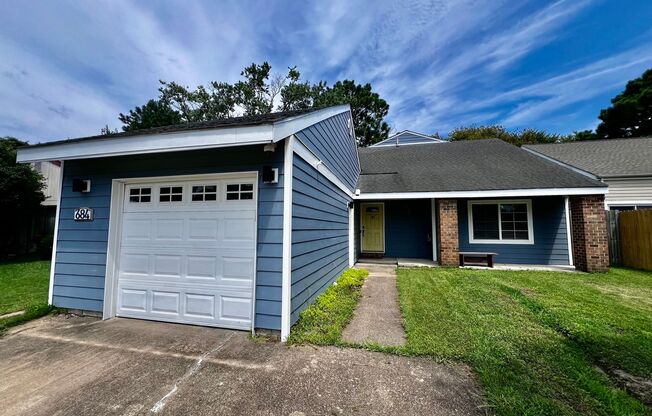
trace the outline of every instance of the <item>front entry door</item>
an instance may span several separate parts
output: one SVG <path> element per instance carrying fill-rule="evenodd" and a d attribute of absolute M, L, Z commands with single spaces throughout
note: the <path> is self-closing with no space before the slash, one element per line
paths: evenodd
<path fill-rule="evenodd" d="M 361 205 L 361 246 L 362 252 L 371 253 L 384 253 L 384 203 L 365 203 Z"/>

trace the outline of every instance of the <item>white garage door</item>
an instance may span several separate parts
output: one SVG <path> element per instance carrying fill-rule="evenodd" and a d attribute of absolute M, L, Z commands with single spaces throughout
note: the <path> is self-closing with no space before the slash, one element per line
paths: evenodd
<path fill-rule="evenodd" d="M 117 316 L 243 329 L 251 328 L 256 235 L 256 199 L 257 191 L 255 174 L 241 175 L 216 175 L 199 179 L 156 182 L 130 183 L 126 185 L 123 209 L 118 266 Z"/>

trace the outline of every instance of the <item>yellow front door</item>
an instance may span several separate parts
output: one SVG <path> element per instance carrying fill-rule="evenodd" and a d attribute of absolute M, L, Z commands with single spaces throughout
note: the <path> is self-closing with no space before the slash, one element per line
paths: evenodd
<path fill-rule="evenodd" d="M 362 252 L 369 252 L 380 253 L 384 252 L 384 204 L 380 203 L 365 203 L 361 205 L 361 230 Z"/>

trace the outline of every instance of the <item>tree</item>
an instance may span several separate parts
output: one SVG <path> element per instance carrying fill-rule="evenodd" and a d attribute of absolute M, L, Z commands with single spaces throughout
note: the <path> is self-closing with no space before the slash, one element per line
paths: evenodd
<path fill-rule="evenodd" d="M 124 131 L 175 124 L 232 117 L 236 115 L 239 108 L 246 115 L 264 114 L 277 110 L 285 111 L 324 107 L 343 104 L 351 104 L 356 135 L 361 146 L 369 145 L 387 138 L 390 128 L 384 120 L 389 110 L 389 105 L 372 88 L 370 84 L 361 85 L 352 80 L 337 81 L 331 88 L 324 80 L 314 84 L 301 80 L 301 73 L 294 67 L 289 67 L 286 74 L 271 74 L 271 66 L 266 61 L 259 65 L 254 63 L 248 66 L 241 72 L 242 80 L 232 84 L 221 82 L 212 82 L 206 87 L 200 85 L 194 90 L 173 82 L 160 81 L 159 98 L 119 116 Z"/>
<path fill-rule="evenodd" d="M 611 100 L 611 107 L 601 110 L 599 118 L 602 122 L 598 125 L 596 133 L 601 138 L 639 137 L 652 135 L 652 69 L 647 69 L 642 76 L 628 82 L 623 92 L 619 94 Z"/>
<path fill-rule="evenodd" d="M 167 103 L 160 100 L 149 100 L 146 104 L 129 111 L 127 115 L 120 113 L 118 117 L 123 124 L 122 131 L 129 131 L 176 124 L 181 122 L 181 115 L 173 109 Z M 102 134 L 108 134 L 112 133 L 107 125 L 106 130 L 103 130 Z"/>
<path fill-rule="evenodd" d="M 0 240 L 0 253 L 6 254 L 9 248 L 15 244 L 15 239 L 21 226 L 31 219 L 33 215 L 39 208 L 41 203 L 44 199 L 42 189 L 44 185 L 42 176 L 33 169 L 30 164 L 16 163 L 16 148 L 28 144 L 13 137 L 0 138 L 0 228 L 4 237 Z"/>
<path fill-rule="evenodd" d="M 497 138 L 517 146 L 521 146 L 527 144 L 552 143 L 571 140 L 571 136 L 563 136 L 556 134 L 551 134 L 544 131 L 530 128 L 519 131 L 509 131 L 503 126 L 499 125 L 477 126 L 473 125 L 468 127 L 460 127 L 453 130 L 449 135 L 449 140 L 453 141 L 468 140 L 475 140 Z"/>

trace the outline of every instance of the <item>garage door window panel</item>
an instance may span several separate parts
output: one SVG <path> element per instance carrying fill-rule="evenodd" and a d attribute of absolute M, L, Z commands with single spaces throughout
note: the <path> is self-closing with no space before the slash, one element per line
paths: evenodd
<path fill-rule="evenodd" d="M 183 186 L 166 186 L 159 188 L 159 202 L 182 202 L 183 198 Z"/>
<path fill-rule="evenodd" d="M 213 201 L 217 201 L 217 185 L 213 184 L 211 185 L 193 185 L 191 191 L 192 189 L 191 200 L 194 202 Z"/>
<path fill-rule="evenodd" d="M 252 183 L 241 183 L 237 184 L 228 184 L 226 191 L 226 200 L 232 201 L 233 200 L 253 200 L 253 191 L 254 187 Z"/>
<path fill-rule="evenodd" d="M 129 188 L 129 203 L 147 203 L 151 202 L 151 187 L 141 187 L 143 188 L 137 187 L 139 188 Z"/>

